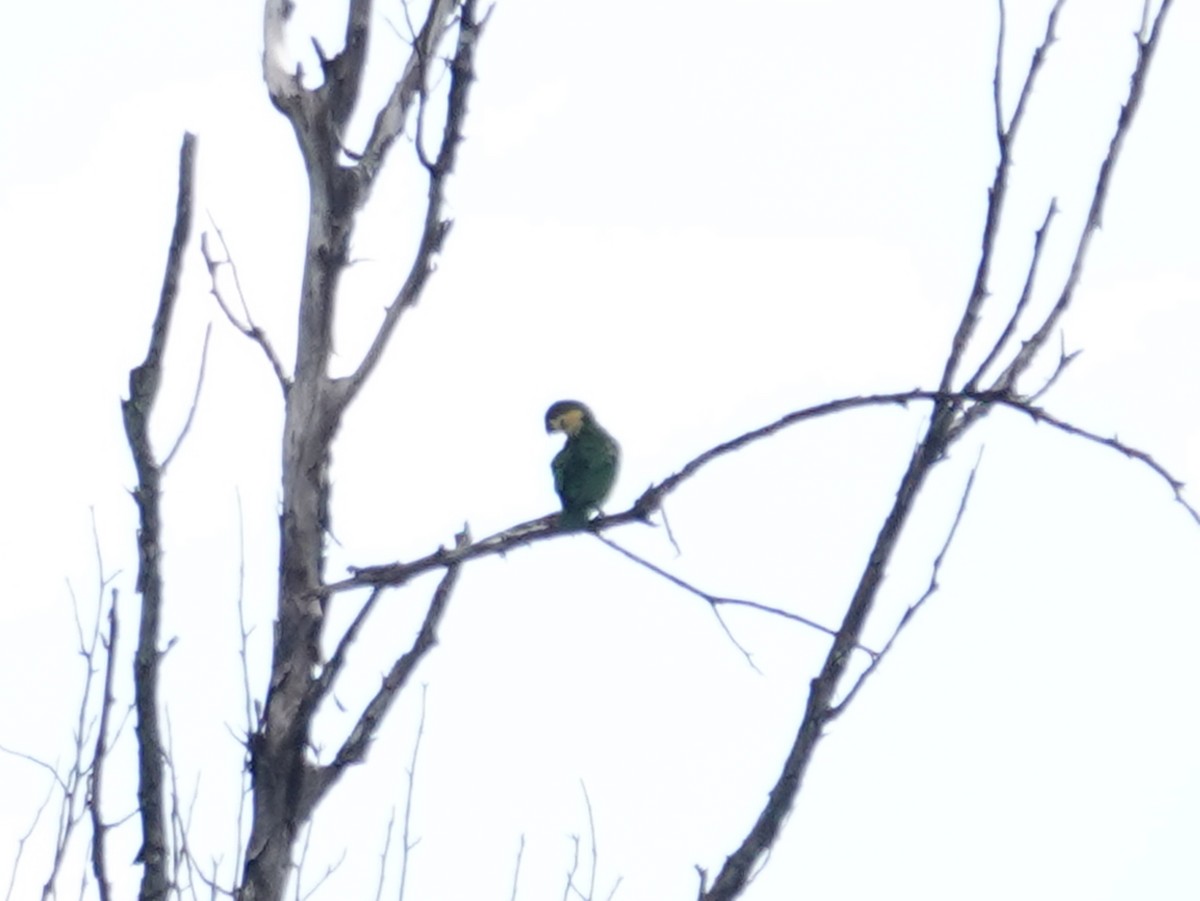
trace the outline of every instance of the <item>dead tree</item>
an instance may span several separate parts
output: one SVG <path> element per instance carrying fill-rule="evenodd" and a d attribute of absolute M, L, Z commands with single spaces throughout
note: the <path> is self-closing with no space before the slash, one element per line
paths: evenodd
<path fill-rule="evenodd" d="M 475 541 L 466 533 L 414 560 L 360 565 L 333 579 L 325 573 L 326 540 L 331 527 L 329 461 L 343 418 L 375 370 L 403 314 L 419 300 L 450 230 L 443 199 L 463 134 L 478 42 L 488 19 L 474 0 L 431 0 L 422 20 L 411 27 L 411 50 L 385 104 L 376 112 L 364 146 L 346 146 L 347 125 L 356 114 L 372 27 L 372 0 L 350 0 L 342 49 L 331 57 L 314 41 L 321 84 L 306 88 L 306 73 L 285 58 L 284 39 L 293 7 L 291 0 L 264 0 L 264 76 L 272 103 L 292 125 L 309 180 L 310 201 L 294 363 L 289 367 L 243 305 L 240 316 L 218 288 L 218 272 L 231 261 L 202 244 L 217 302 L 234 327 L 258 346 L 279 385 L 284 406 L 279 575 L 270 678 L 247 744 L 252 820 L 237 885 L 219 890 L 245 901 L 280 901 L 291 877 L 298 837 L 346 769 L 360 762 L 393 703 L 433 646 L 462 565 L 562 535 L 554 517 L 541 517 Z M 1033 362 L 1047 353 L 1056 328 L 1072 302 L 1092 236 L 1100 225 L 1109 185 L 1139 104 L 1171 0 L 1164 1 L 1136 35 L 1138 53 L 1127 96 L 1097 178 L 1089 214 L 1075 240 L 1075 257 L 1049 311 L 1031 326 L 1024 321 L 1055 210 L 1052 201 L 1034 238 L 1025 284 L 1000 334 L 987 342 L 976 333 L 982 310 L 992 299 L 988 278 L 1004 213 L 1013 146 L 1052 42 L 1062 0 L 1057 0 L 1010 114 L 1002 99 L 1000 74 L 1005 55 L 1003 3 L 995 66 L 994 119 L 999 163 L 991 186 L 975 276 L 936 387 L 837 399 L 793 412 L 705 451 L 647 489 L 628 509 L 604 516 L 589 526 L 596 537 L 721 611 L 732 604 L 799 621 L 828 634 L 829 651 L 810 683 L 807 702 L 786 759 L 756 820 L 713 876 L 698 866 L 702 901 L 737 899 L 776 841 L 826 727 L 844 713 L 937 584 L 938 571 L 968 501 L 973 472 L 924 595 L 908 608 L 881 649 L 865 648 L 861 638 L 896 545 L 930 474 L 964 435 L 992 412 L 1014 413 L 1123 454 L 1161 476 L 1198 524 L 1200 516 L 1182 495 L 1182 485 L 1146 452 L 1063 421 L 1039 403 L 1073 359 L 1064 351 L 1047 380 L 1027 384 Z M 929 422 L 911 457 L 838 628 L 823 627 L 793 612 L 706 592 L 616 545 L 606 534 L 626 526 L 638 527 L 660 514 L 668 497 L 709 463 L 801 423 L 859 407 L 928 404 Z M 195 141 L 186 135 L 181 154 L 179 196 L 163 286 L 146 357 L 130 374 L 130 397 L 123 405 L 124 423 L 138 473 L 140 629 L 135 664 L 142 877 L 140 899 L 158 901 L 177 891 L 178 859 L 190 853 L 173 838 L 165 803 L 167 751 L 158 722 L 159 622 L 162 608 L 160 482 L 175 449 L 159 460 L 149 442 L 149 431 L 190 223 Z M 333 323 L 355 223 L 392 149 L 402 136 L 410 138 L 427 182 L 423 222 L 411 264 L 366 351 L 345 376 L 332 374 Z M 329 697 L 360 631 L 385 593 L 432 571 L 441 574 L 412 643 L 392 661 L 380 685 L 327 763 L 310 755 L 314 717 Z M 342 635 L 329 635 L 325 615 L 332 598 L 366 594 Z M 93 871 L 102 897 L 109 895 L 102 822 L 93 801 Z M 95 752 L 93 798 L 97 798 L 108 723 L 104 723 Z M 113 619 L 107 648 L 104 710 L 111 704 Z M 866 653 L 868 662 L 856 680 L 846 679 L 850 659 Z M 983 351 L 983 361 L 972 373 L 962 371 L 969 351 Z M 426 134 L 426 117 L 439 104 L 436 139 Z M 435 101 L 431 85 L 439 78 L 444 88 Z"/>
<path fill-rule="evenodd" d="M 332 762 L 317 767 L 306 758 L 313 716 L 332 684 L 333 661 L 321 671 L 321 632 L 329 596 L 325 581 L 325 538 L 329 525 L 329 452 L 345 413 L 376 366 L 403 312 L 418 301 L 451 226 L 442 211 L 445 185 L 454 165 L 474 73 L 475 46 L 484 25 L 474 0 L 433 0 L 413 38 L 410 56 L 385 105 L 377 112 L 366 147 L 353 152 L 342 143 L 345 129 L 357 107 L 372 25 L 371 0 L 350 0 L 343 48 L 330 58 L 316 45 L 322 71 L 322 84 L 309 90 L 283 57 L 284 32 L 293 6 L 285 0 L 266 0 L 264 74 L 272 103 L 292 124 L 306 168 L 310 192 L 308 234 L 299 309 L 299 326 L 294 371 L 279 381 L 285 401 L 278 611 L 270 683 L 257 732 L 249 739 L 253 797 L 251 830 L 239 896 L 246 901 L 272 901 L 283 897 L 298 832 L 345 768 L 361 758 L 371 733 L 424 650 L 401 657 L 381 692 Z M 330 373 L 338 283 L 349 262 L 349 245 L 355 217 L 366 201 L 391 147 L 409 123 L 429 181 L 424 226 L 409 274 L 392 302 L 370 348 L 350 375 L 334 378 Z M 444 127 L 433 152 L 426 154 L 424 128 L 430 75 L 443 64 L 438 53 L 448 35 L 452 40 Z M 452 590 L 457 567 L 449 567 L 431 602 L 427 641 Z M 283 368 L 268 354 L 277 374 Z"/>

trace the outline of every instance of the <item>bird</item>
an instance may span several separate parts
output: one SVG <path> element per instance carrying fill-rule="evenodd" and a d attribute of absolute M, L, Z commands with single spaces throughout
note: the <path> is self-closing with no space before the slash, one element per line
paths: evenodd
<path fill-rule="evenodd" d="M 586 529 L 591 511 L 598 508 L 608 496 L 615 481 L 619 467 L 620 449 L 618 444 L 606 430 L 601 427 L 588 407 L 579 401 L 561 399 L 550 406 L 545 415 L 546 433 L 563 432 L 567 441 L 554 458 L 551 465 L 555 489 L 562 503 L 562 510 L 558 522 L 560 528 L 572 531 Z"/>

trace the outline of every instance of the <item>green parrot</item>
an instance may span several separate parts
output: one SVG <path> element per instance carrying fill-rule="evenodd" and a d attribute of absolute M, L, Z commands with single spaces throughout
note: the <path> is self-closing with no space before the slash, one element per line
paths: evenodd
<path fill-rule="evenodd" d="M 544 416 L 547 434 L 560 431 L 567 436 L 565 445 L 554 458 L 551 465 L 555 488 L 562 502 L 562 512 L 559 518 L 560 529 L 579 530 L 586 528 L 591 510 L 598 508 L 608 495 L 613 485 L 618 471 L 620 451 L 618 443 L 597 423 L 588 406 L 578 401 L 562 400 L 551 405 Z"/>

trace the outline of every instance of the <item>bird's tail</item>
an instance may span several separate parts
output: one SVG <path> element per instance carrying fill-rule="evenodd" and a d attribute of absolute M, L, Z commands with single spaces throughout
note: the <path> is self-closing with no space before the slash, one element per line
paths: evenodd
<path fill-rule="evenodd" d="M 564 508 L 559 517 L 559 528 L 568 531 L 573 531 L 582 530 L 586 528 L 589 521 L 588 508 Z"/>

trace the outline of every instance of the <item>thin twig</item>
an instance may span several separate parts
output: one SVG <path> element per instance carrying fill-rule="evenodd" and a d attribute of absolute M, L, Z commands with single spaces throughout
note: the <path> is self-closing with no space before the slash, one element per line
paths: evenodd
<path fill-rule="evenodd" d="M 982 446 L 964 487 L 956 512 L 942 546 L 932 564 L 929 584 L 919 598 L 908 607 L 883 647 L 859 676 L 842 701 L 830 709 L 827 720 L 831 721 L 841 715 L 852 702 L 865 682 L 877 669 L 892 648 L 900 634 L 920 609 L 940 587 L 938 579 L 943 563 L 947 556 L 964 515 L 971 494 L 982 457 Z"/>
<path fill-rule="evenodd" d="M 1015 386 L 1018 380 L 1028 369 L 1069 307 L 1080 279 L 1092 238 L 1101 225 L 1111 179 L 1125 141 L 1143 97 L 1148 75 L 1166 15 L 1172 4 L 1172 0 L 1164 0 L 1155 18 L 1150 37 L 1144 37 L 1144 29 L 1137 37 L 1137 62 L 1130 80 L 1129 92 L 1120 112 L 1105 158 L 1101 164 L 1086 220 L 1079 236 L 1069 272 L 1056 302 L 1034 334 L 1024 342 L 995 383 L 996 388 Z"/>
<path fill-rule="evenodd" d="M 459 18 L 457 43 L 451 67 L 451 81 L 447 95 L 446 119 L 436 159 L 430 164 L 427 160 L 428 182 L 426 207 L 419 246 L 404 282 L 386 311 L 376 334 L 354 373 L 337 382 L 341 405 L 345 406 L 357 395 L 378 363 L 403 313 L 418 302 L 452 226 L 452 221 L 443 217 L 446 183 L 454 167 L 461 142 L 471 86 L 475 79 L 474 65 L 475 51 L 489 16 L 476 19 L 476 0 L 463 0 Z M 419 39 L 414 45 L 414 57 L 418 71 L 414 72 L 411 93 L 419 95 L 424 89 L 423 61 L 432 50 L 432 35 L 438 30 L 443 19 L 435 19 L 446 0 L 433 0 L 431 14 Z M 367 166 L 367 156 L 358 165 Z"/>
<path fill-rule="evenodd" d="M 993 79 L 993 107 L 996 135 L 998 142 L 1003 143 L 1004 139 L 1004 120 L 1002 106 L 1002 80 L 1003 62 L 1006 32 L 1006 10 L 1004 0 L 998 0 L 999 14 L 997 42 L 997 47 L 995 57 Z"/>
<path fill-rule="evenodd" d="M 518 893 L 519 878 L 525 844 L 525 835 L 522 833 L 520 837 L 519 845 L 516 857 L 513 876 L 512 888 L 510 896 L 510 901 L 517 901 Z"/>
<path fill-rule="evenodd" d="M 989 193 L 980 256 L 971 290 L 948 354 L 939 386 L 942 391 L 949 391 L 953 386 L 955 375 L 966 353 L 978 323 L 981 310 L 990 292 L 988 285 L 1006 199 L 1013 150 L 1028 100 L 1049 48 L 1055 39 L 1055 26 L 1063 0 L 1058 0 L 1049 15 L 1043 41 L 1035 50 L 1012 117 L 1006 127 L 998 126 L 996 137 L 1000 156 Z M 1000 83 L 1004 45 L 1002 36 L 998 43 L 994 71 L 994 103 L 999 117 Z"/>
<path fill-rule="evenodd" d="M 966 384 L 965 390 L 971 391 L 977 390 L 985 374 L 998 358 L 1016 330 L 1021 317 L 1031 298 L 1047 234 L 1053 218 L 1057 211 L 1056 199 L 1052 199 L 1048 207 L 1042 225 L 1036 230 L 1032 255 L 1021 294 L 1008 321 L 986 357 Z"/>
<path fill-rule="evenodd" d="M 66 791 L 68 787 L 65 781 L 54 765 L 50 763 L 25 752 L 19 751 L 4 745 L 0 743 L 0 752 L 16 758 L 24 760 L 44 769 L 50 773 L 55 785 L 61 790 Z"/>
<path fill-rule="evenodd" d="M 324 883 L 339 869 L 346 859 L 347 851 L 343 848 L 342 852 L 338 859 L 331 864 L 327 866 L 325 871 L 312 887 L 302 896 L 297 895 L 297 901 L 307 901 L 314 896 Z M 297 877 L 297 890 L 299 890 L 299 880 Z"/>
<path fill-rule="evenodd" d="M 104 767 L 109 751 L 107 740 L 110 712 L 115 699 L 113 690 L 119 619 L 117 613 L 118 591 L 113 587 L 108 612 L 109 631 L 102 644 L 106 659 L 100 716 L 89 781 L 88 802 L 92 823 L 92 871 L 95 878 L 100 901 L 109 901 L 111 894 L 111 885 L 107 872 L 106 849 L 106 834 L 108 827 L 103 820 L 101 809 Z"/>
<path fill-rule="evenodd" d="M 192 401 L 183 425 L 172 446 L 160 465 L 160 469 L 165 473 L 191 428 L 198 405 L 206 369 L 207 356 L 212 328 L 211 321 L 206 327 L 202 348 L 202 354 Z"/>
<path fill-rule="evenodd" d="M 12 862 L 9 881 L 5 896 L 5 901 L 11 901 L 18 873 L 23 857 L 23 853 L 27 843 L 35 831 L 43 813 L 48 807 L 56 789 L 58 777 L 55 771 L 55 780 L 50 783 L 45 798 L 36 810 L 33 819 L 28 828 L 18 839 L 17 849 Z"/>
<path fill-rule="evenodd" d="M 239 489 L 235 494 L 237 503 L 239 563 L 236 605 L 239 634 L 239 655 L 241 672 L 244 709 L 244 733 L 240 738 L 243 747 L 248 747 L 251 737 L 257 729 L 256 719 L 253 714 L 253 709 L 248 660 L 248 643 L 252 630 L 247 629 L 245 614 L 245 551 L 244 512 Z M 244 822 L 247 796 L 250 788 L 248 766 L 244 764 L 240 778 L 238 806 L 235 835 L 234 880 L 241 871 L 242 865 Z"/>
<path fill-rule="evenodd" d="M 568 901 L 571 892 L 574 888 L 574 880 L 579 864 L 579 836 L 572 834 L 570 837 L 573 847 L 573 855 L 571 867 L 567 874 L 566 882 L 563 893 L 563 901 Z"/>
<path fill-rule="evenodd" d="M 660 576 L 678 587 L 703 599 L 715 608 L 719 605 L 742 606 L 785 618 L 799 623 L 829 636 L 837 636 L 835 630 L 795 613 L 757 602 L 714 595 L 694 586 L 600 534 L 596 534 L 597 539 L 626 557 Z M 869 649 L 862 648 L 870 653 Z"/>
<path fill-rule="evenodd" d="M 238 332 L 258 345 L 269 363 L 284 394 L 288 392 L 291 382 L 267 335 L 254 321 L 243 293 L 236 264 L 221 230 L 209 212 L 207 215 L 220 243 L 224 259 L 214 259 L 208 245 L 207 232 L 201 234 L 201 250 L 210 279 L 210 293 L 229 322 Z M 245 319 L 244 323 L 236 316 L 225 300 L 220 288 L 218 277 L 219 269 L 223 266 L 229 266 L 234 285 Z"/>
<path fill-rule="evenodd" d="M 383 592 L 383 586 L 375 586 L 339 640 L 333 653 L 322 669 L 318 677 L 314 679 L 310 690 L 311 702 L 314 706 L 328 694 L 344 666 L 350 648 L 356 639 L 359 632 L 377 603 Z"/>
<path fill-rule="evenodd" d="M 387 866 L 395 820 L 395 807 L 393 806 L 390 813 L 386 828 L 384 845 L 380 855 L 379 877 L 378 878 L 375 901 L 381 901 L 387 870 Z"/>
<path fill-rule="evenodd" d="M 301 845 L 301 849 L 295 865 L 294 890 L 294 901 L 301 901 L 301 884 L 303 875 L 303 871 L 306 861 L 310 843 L 311 834 L 313 826 L 311 820 L 306 823 L 303 841 Z"/>
<path fill-rule="evenodd" d="M 591 853 L 591 863 L 588 890 L 584 901 L 593 901 L 598 861 L 598 853 L 596 841 L 596 832 L 593 811 L 585 783 L 581 778 L 580 783 L 588 818 L 589 838 Z"/>
<path fill-rule="evenodd" d="M 691 585 L 598 533 L 593 533 L 597 539 L 627 558 L 652 571 L 681 588 L 707 601 L 719 624 L 730 641 L 743 656 L 750 667 L 761 675 L 761 671 L 756 665 L 750 652 L 735 637 L 719 611 L 718 604 L 725 603 L 742 603 L 751 604 L 751 602 L 738 602 L 731 599 L 713 596 Z M 773 608 L 767 608 L 763 605 L 754 605 L 790 619 L 794 619 L 806 625 L 814 626 L 803 617 Z M 828 630 L 830 635 L 835 634 L 832 630 Z M 818 626 L 813 627 L 825 631 Z"/>
<path fill-rule="evenodd" d="M 426 712 L 427 684 L 422 684 L 419 720 L 410 762 L 407 772 L 407 785 L 402 827 L 402 846 L 400 880 L 397 901 L 404 901 L 411 850 L 415 847 L 416 843 L 411 841 L 410 832 L 412 805 L 415 786 L 415 776 L 417 763 L 425 726 Z"/>

